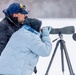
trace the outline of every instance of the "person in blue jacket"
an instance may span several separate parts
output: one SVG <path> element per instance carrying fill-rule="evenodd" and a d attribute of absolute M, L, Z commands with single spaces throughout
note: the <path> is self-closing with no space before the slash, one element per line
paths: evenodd
<path fill-rule="evenodd" d="M 0 74 L 7 75 L 32 75 L 34 67 L 35 67 L 38 61 L 39 57 L 39 56 L 46 57 L 50 55 L 52 48 L 51 40 L 49 36 L 50 30 L 51 32 L 51 27 L 48 26 L 44 27 L 41 29 L 42 22 L 40 20 L 36 19 L 28 19 L 28 22 L 25 22 L 26 25 L 23 26 L 17 31 L 12 35 L 9 41 L 3 51 L 0 58 Z"/>

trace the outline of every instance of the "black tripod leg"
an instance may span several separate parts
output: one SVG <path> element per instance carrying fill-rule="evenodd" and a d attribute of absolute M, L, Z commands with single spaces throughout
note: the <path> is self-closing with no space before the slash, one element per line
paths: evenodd
<path fill-rule="evenodd" d="M 62 71 L 64 74 L 64 60 L 63 51 L 63 47 L 61 42 L 60 43 L 61 54 L 61 59 L 62 67 Z M 60 39 L 60 41 L 61 41 L 61 40 Z"/>
<path fill-rule="evenodd" d="M 65 44 L 64 40 L 63 43 L 64 52 L 66 57 L 67 63 L 69 69 L 70 75 L 75 75 L 73 71 L 71 63 L 69 57 Z"/>
<path fill-rule="evenodd" d="M 45 75 L 48 75 L 48 73 L 50 69 L 52 62 L 54 57 L 59 44 L 59 41 L 58 41 L 55 48 L 51 59 L 46 72 Z"/>

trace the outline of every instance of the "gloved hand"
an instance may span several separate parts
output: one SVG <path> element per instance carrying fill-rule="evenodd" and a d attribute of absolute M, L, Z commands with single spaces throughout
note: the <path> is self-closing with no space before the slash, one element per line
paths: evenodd
<path fill-rule="evenodd" d="M 34 70 L 35 75 L 37 73 L 37 69 L 35 65 Z"/>
<path fill-rule="evenodd" d="M 52 28 L 51 26 L 45 26 L 47 27 L 43 27 L 42 30 L 42 36 L 49 36 L 50 33 Z"/>

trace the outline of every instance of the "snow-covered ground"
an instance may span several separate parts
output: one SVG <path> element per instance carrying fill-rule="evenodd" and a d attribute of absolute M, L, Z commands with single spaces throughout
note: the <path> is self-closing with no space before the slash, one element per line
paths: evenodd
<path fill-rule="evenodd" d="M 72 33 L 71 35 L 67 35 L 63 34 L 63 39 L 65 40 L 67 49 L 70 59 L 73 69 L 74 73 L 76 74 L 76 40 L 75 42 L 72 38 Z M 60 28 L 68 26 L 74 26 L 76 31 L 76 19 L 41 19 L 43 22 L 43 26 L 52 26 L 54 28 Z M 56 53 L 53 61 L 49 72 L 48 75 L 63 75 L 61 65 L 61 55 L 60 46 L 59 46 Z M 52 54 L 54 50 L 55 46 L 57 42 L 57 41 L 53 43 L 52 44 L 52 49 L 51 53 L 49 57 L 40 57 L 39 61 L 37 65 L 37 67 L 38 73 L 36 75 L 45 75 L 48 65 L 51 59 Z M 65 55 L 64 57 L 64 64 L 65 70 L 64 75 L 70 75 L 69 72 L 67 65 Z M 50 34 L 51 41 L 55 39 L 56 38 L 58 38 L 58 34 L 54 35 Z M 34 73 L 31 75 L 35 75 Z"/>
<path fill-rule="evenodd" d="M 76 40 L 75 42 L 72 38 L 72 34 L 70 35 L 64 35 L 63 33 L 63 39 L 65 40 L 67 49 L 71 62 L 75 75 L 76 73 Z M 42 26 L 52 26 L 54 28 L 61 28 L 67 26 L 74 26 L 76 29 L 76 19 L 39 19 L 42 20 L 43 24 Z M 57 51 L 54 58 L 52 65 L 48 74 L 49 75 L 63 75 L 62 71 L 61 66 L 61 54 L 60 47 L 58 47 Z M 51 57 L 55 47 L 57 41 L 53 43 L 52 44 L 52 50 L 50 56 L 46 57 L 40 57 L 39 61 L 37 65 L 37 67 L 38 73 L 36 75 L 45 75 L 45 73 L 47 69 L 49 62 L 51 59 Z M 69 72 L 66 61 L 65 57 L 64 56 L 64 61 L 65 73 L 64 71 L 65 74 L 64 75 L 70 75 Z M 56 38 L 58 38 L 58 34 L 54 35 L 50 34 L 50 37 L 51 41 L 55 39 Z M 34 73 L 31 75 L 35 75 Z"/>

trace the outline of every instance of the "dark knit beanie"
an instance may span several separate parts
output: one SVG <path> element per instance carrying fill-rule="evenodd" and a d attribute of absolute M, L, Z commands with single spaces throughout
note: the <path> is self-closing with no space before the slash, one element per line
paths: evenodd
<path fill-rule="evenodd" d="M 26 18 L 24 22 L 25 25 L 28 25 L 32 28 L 38 32 L 40 31 L 40 28 L 42 24 L 42 21 L 39 20 L 34 18 Z"/>

